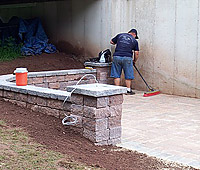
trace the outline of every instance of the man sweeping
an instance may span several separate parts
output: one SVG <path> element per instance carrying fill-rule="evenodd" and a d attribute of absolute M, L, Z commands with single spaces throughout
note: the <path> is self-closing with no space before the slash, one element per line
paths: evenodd
<path fill-rule="evenodd" d="M 137 32 L 137 30 L 136 29 L 132 29 L 127 33 L 122 33 L 115 36 L 110 42 L 112 45 L 116 45 L 115 52 L 113 55 L 113 60 L 111 70 L 111 76 L 112 78 L 113 76 L 115 85 L 119 86 L 120 84 L 120 79 L 122 71 L 123 70 L 124 71 L 126 87 L 127 87 L 127 94 L 131 95 L 135 94 L 131 89 L 131 82 L 134 78 L 133 61 L 135 64 L 139 56 L 139 50 L 138 41 L 135 39 L 138 39 Z M 134 57 L 133 55 L 134 52 Z"/>

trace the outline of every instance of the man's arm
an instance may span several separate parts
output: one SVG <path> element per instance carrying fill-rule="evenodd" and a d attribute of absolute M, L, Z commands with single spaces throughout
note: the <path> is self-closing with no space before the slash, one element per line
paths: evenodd
<path fill-rule="evenodd" d="M 134 51 L 134 57 L 133 61 L 135 64 L 138 59 L 139 55 L 139 51 Z"/>
<path fill-rule="evenodd" d="M 115 37 L 111 39 L 110 44 L 115 45 L 117 44 L 117 40 L 119 35 L 115 36 Z"/>
<path fill-rule="evenodd" d="M 110 44 L 115 45 L 115 44 L 111 39 Z"/>
<path fill-rule="evenodd" d="M 133 62 L 136 63 L 137 59 L 138 61 L 139 55 L 139 49 L 138 42 L 136 40 L 135 43 L 133 50 L 134 50 L 134 57 Z"/>

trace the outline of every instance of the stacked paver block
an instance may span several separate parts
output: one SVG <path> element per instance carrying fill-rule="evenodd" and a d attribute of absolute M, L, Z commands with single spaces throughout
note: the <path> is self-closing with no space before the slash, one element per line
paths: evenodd
<path fill-rule="evenodd" d="M 110 95 L 106 95 L 106 93 L 101 93 L 101 95 L 94 95 L 92 93 L 88 93 L 88 95 L 80 95 L 82 91 L 78 91 L 79 95 L 79 100 L 77 100 L 77 94 L 73 94 L 72 95 L 72 100 L 71 102 L 75 104 L 72 104 L 66 103 L 66 110 L 72 112 L 70 113 L 79 117 L 78 120 L 79 120 L 78 124 L 74 125 L 74 127 L 80 131 L 83 136 L 87 138 L 93 142 L 97 145 L 114 145 L 121 142 L 121 123 L 122 109 L 123 97 L 122 93 L 126 91 L 126 88 L 120 87 L 118 88 L 122 88 L 123 92 L 121 93 L 116 93 L 114 94 L 113 95 L 111 91 Z M 73 98 L 74 95 L 76 95 L 76 100 L 74 101 L 80 101 L 78 102 L 74 103 Z M 113 86 L 111 85 L 107 85 L 108 89 Z M 92 91 L 93 87 L 91 87 Z"/>
<path fill-rule="evenodd" d="M 96 97 L 84 96 L 83 117 L 83 136 L 84 136 L 99 145 L 107 145 L 120 143 L 121 139 L 121 122 L 122 108 L 123 96 L 121 95 L 116 95 L 114 96 L 100 97 Z M 112 101 L 117 101 L 117 106 L 115 102 Z M 115 100 L 118 99 L 120 100 Z"/>
<path fill-rule="evenodd" d="M 113 84 L 113 80 L 114 79 L 110 78 L 111 64 L 112 63 L 101 63 L 89 62 L 85 62 L 84 65 L 87 66 L 91 67 L 95 69 L 96 69 L 97 79 L 100 82 L 98 83 L 109 84 Z"/>
<path fill-rule="evenodd" d="M 89 96 L 72 94 L 72 98 L 80 98 L 77 100 L 72 100 L 70 104 L 70 102 L 65 103 L 65 111 L 69 114 L 67 115 L 71 114 L 74 115 L 78 117 L 78 123 L 71 128 L 82 134 L 82 135 L 98 145 L 113 145 L 119 143 L 120 143 L 121 137 L 121 119 L 122 109 L 123 95 L 118 95 L 106 97 L 93 97 Z"/>
<path fill-rule="evenodd" d="M 21 107 L 27 108 L 37 112 L 39 112 L 52 116 L 59 118 L 63 118 L 62 117 L 63 114 L 64 116 L 65 112 L 63 109 L 63 101 L 66 96 L 69 95 L 67 92 L 64 92 L 64 95 L 60 98 L 58 100 L 58 94 L 59 93 L 55 94 L 51 91 L 48 96 L 44 94 L 37 92 L 38 93 L 33 94 L 33 92 L 29 93 L 29 91 L 24 91 L 24 93 L 20 93 L 20 89 L 18 92 L 16 92 L 9 90 L 0 90 L 0 96 L 2 100 L 10 102 L 17 105 Z M 40 96 L 36 95 L 39 94 Z"/>
<path fill-rule="evenodd" d="M 82 77 L 86 74 L 88 74 L 88 73 L 76 73 L 78 74 L 73 74 L 67 75 L 69 74 L 63 75 L 53 75 L 49 76 L 47 75 L 40 77 L 35 76 L 35 78 L 33 75 L 29 77 L 28 78 L 28 84 L 30 85 L 34 85 L 40 87 L 48 88 L 53 89 L 66 90 L 66 87 L 71 85 L 75 85 L 81 78 Z M 93 77 L 92 76 L 88 76 L 84 78 L 85 79 L 81 81 L 80 84 L 86 84 L 95 83 L 95 81 Z M 92 72 L 93 73 L 89 73 L 90 74 L 94 74 L 92 75 L 96 76 L 96 73 Z"/>
<path fill-rule="evenodd" d="M 34 73 L 28 74 L 28 84 L 30 85 L 34 85 L 40 87 L 49 88 L 53 89 L 66 90 L 66 87 L 69 86 L 74 85 L 86 74 L 93 74 L 97 79 L 99 83 L 109 84 L 113 84 L 113 80 L 114 79 L 110 78 L 110 70 L 111 64 L 107 63 L 89 63 L 89 66 L 93 66 L 94 69 L 93 70 L 81 69 L 69 70 L 45 72 L 41 72 L 40 74 Z M 80 83 L 81 84 L 88 84 L 95 83 L 94 77 L 90 76 L 86 76 Z"/>

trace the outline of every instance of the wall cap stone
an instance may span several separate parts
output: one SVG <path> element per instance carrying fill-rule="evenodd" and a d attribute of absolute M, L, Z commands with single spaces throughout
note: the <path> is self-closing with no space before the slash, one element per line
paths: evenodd
<path fill-rule="evenodd" d="M 97 97 L 110 96 L 119 94 L 123 94 L 127 92 L 127 88 L 126 87 L 110 85 L 106 84 L 95 83 L 93 84 L 86 84 L 74 86 L 67 86 L 67 91 L 69 92 L 75 89 L 75 91 L 73 93 L 85 95 L 90 96 Z"/>
<path fill-rule="evenodd" d="M 85 62 L 84 65 L 86 66 L 99 67 L 107 67 L 111 66 L 112 63 L 110 62 L 111 63 L 107 63 L 93 62 Z"/>
<path fill-rule="evenodd" d="M 96 73 L 96 69 L 91 70 L 89 69 L 72 69 L 70 70 L 64 70 L 50 71 L 34 72 L 30 72 L 28 73 L 28 77 L 42 77 L 46 76 L 44 77 L 55 76 L 67 75 L 78 74 L 85 74 L 92 73 Z"/>

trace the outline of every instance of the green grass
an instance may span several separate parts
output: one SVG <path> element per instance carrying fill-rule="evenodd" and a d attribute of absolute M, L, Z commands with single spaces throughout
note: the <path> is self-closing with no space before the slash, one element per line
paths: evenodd
<path fill-rule="evenodd" d="M 94 169 L 94 168 L 83 165 L 74 161 L 71 161 L 69 157 L 67 159 L 66 155 L 46 149 L 45 146 L 35 143 L 34 144 L 28 135 L 28 134 L 23 131 L 22 129 L 16 128 L 11 128 L 7 126 L 5 122 L 0 120 L 0 169 L 17 170 L 23 169 L 30 170 L 52 170 L 56 169 L 60 167 L 67 169 L 79 170 L 90 169 Z"/>
<path fill-rule="evenodd" d="M 19 57 L 21 57 L 21 50 L 22 44 L 16 44 L 14 38 L 10 37 L 6 39 L 5 38 L 4 42 L 0 41 L 0 61 L 9 61 L 15 59 Z"/>

